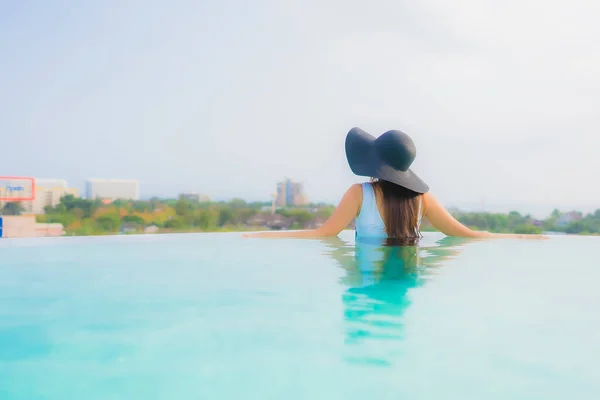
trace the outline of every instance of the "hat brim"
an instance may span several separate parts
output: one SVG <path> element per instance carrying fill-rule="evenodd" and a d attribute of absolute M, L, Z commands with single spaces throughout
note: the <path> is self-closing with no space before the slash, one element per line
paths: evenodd
<path fill-rule="evenodd" d="M 350 167 L 353 173 L 360 176 L 371 177 L 388 181 L 418 193 L 425 193 L 429 191 L 428 185 L 422 180 L 410 169 L 403 171 L 394 168 L 385 163 L 376 151 L 375 142 L 375 137 L 358 128 L 353 128 L 347 135 L 345 144 L 346 156 Z"/>

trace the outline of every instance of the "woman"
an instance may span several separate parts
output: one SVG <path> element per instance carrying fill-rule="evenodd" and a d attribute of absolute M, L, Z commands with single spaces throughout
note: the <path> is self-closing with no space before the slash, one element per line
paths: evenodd
<path fill-rule="evenodd" d="M 420 226 L 422 217 L 426 217 L 433 226 L 448 236 L 475 238 L 507 237 L 512 238 L 540 238 L 539 235 L 498 234 L 472 230 L 458 222 L 429 192 L 429 188 L 410 168 L 416 156 L 416 148 L 411 138 L 405 133 L 395 130 L 387 131 L 377 139 L 359 128 L 353 128 L 348 133 L 345 145 L 347 159 L 351 169 L 356 175 L 370 177 L 372 182 L 353 185 L 348 189 L 332 216 L 318 229 L 302 231 L 276 231 L 251 234 L 245 237 L 274 237 L 303 238 L 336 236 L 356 218 L 356 238 L 366 237 L 370 238 L 397 239 L 406 244 L 415 243 L 420 237 Z"/>

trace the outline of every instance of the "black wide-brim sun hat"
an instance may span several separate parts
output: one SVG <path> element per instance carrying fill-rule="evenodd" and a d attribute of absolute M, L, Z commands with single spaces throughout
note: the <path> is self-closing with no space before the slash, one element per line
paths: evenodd
<path fill-rule="evenodd" d="M 347 135 L 345 145 L 347 159 L 352 172 L 357 175 L 376 178 L 391 182 L 418 193 L 426 193 L 429 189 L 428 185 L 415 174 L 410 168 L 416 156 L 416 148 L 411 138 L 403 132 L 396 130 L 388 131 L 376 138 L 363 130 L 355 127 L 350 130 Z"/>

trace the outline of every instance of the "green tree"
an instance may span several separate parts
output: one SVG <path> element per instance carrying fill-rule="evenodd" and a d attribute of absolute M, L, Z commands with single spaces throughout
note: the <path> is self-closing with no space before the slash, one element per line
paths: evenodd
<path fill-rule="evenodd" d="M 565 232 L 571 234 L 578 234 L 584 231 L 584 225 L 583 221 L 573 221 L 569 223 L 565 229 Z"/>
<path fill-rule="evenodd" d="M 73 214 L 64 212 L 66 213 L 59 213 L 47 214 L 46 217 L 46 222 L 51 223 L 59 223 L 63 225 L 65 227 L 67 227 L 73 223 L 76 219 L 76 218 Z"/>
<path fill-rule="evenodd" d="M 72 209 L 71 212 L 77 219 L 81 219 L 85 216 L 85 212 L 82 208 L 76 207 Z"/>
<path fill-rule="evenodd" d="M 118 200 L 114 200 L 112 203 L 113 206 L 119 208 L 125 208 L 127 209 L 131 207 L 131 204 L 129 200 L 121 199 L 116 199 Z"/>
<path fill-rule="evenodd" d="M 316 216 L 320 218 L 325 219 L 329 218 L 333 213 L 335 211 L 335 207 L 330 205 L 326 206 L 322 206 L 318 208 L 316 212 Z"/>
<path fill-rule="evenodd" d="M 184 217 L 188 217 L 191 213 L 193 208 L 191 203 L 182 196 L 177 200 L 177 201 L 174 206 L 176 214 L 179 216 Z"/>
<path fill-rule="evenodd" d="M 143 226 L 145 223 L 144 219 L 142 217 L 135 215 L 127 215 L 122 218 L 122 222 L 126 223 L 130 223 Z"/>
<path fill-rule="evenodd" d="M 91 218 L 84 218 L 81 222 L 81 226 L 73 231 L 72 234 L 77 235 L 85 236 L 88 235 L 92 235 L 98 233 L 99 231 L 98 227 L 95 220 Z"/>
<path fill-rule="evenodd" d="M 513 232 L 517 234 L 538 234 L 542 233 L 542 229 L 533 225 L 523 224 L 515 227 Z"/>
<path fill-rule="evenodd" d="M 82 199 L 69 194 L 62 197 L 60 201 L 59 205 L 49 212 L 50 213 L 54 212 L 57 213 L 63 213 L 67 211 L 71 211 L 75 209 L 79 209 L 83 211 L 83 217 L 89 217 L 92 215 L 94 202 L 90 200 Z"/>
<path fill-rule="evenodd" d="M 220 210 L 218 224 L 221 227 L 225 225 L 232 224 L 233 222 L 234 213 L 233 210 L 227 207 L 221 207 Z"/>
<path fill-rule="evenodd" d="M 221 214 L 219 209 L 213 207 L 211 208 L 198 210 L 194 218 L 194 225 L 199 228 L 203 230 L 213 230 L 217 228 L 219 224 Z"/>
<path fill-rule="evenodd" d="M 151 202 L 147 201 L 136 201 L 132 203 L 132 207 L 134 211 L 139 212 L 149 212 L 153 210 L 153 207 Z"/>
<path fill-rule="evenodd" d="M 242 208 L 247 207 L 247 203 L 243 200 L 238 198 L 233 198 L 229 203 L 229 205 L 233 208 Z"/>
<path fill-rule="evenodd" d="M 185 227 L 185 222 L 183 218 L 181 217 L 176 217 L 167 221 L 164 225 L 165 228 L 174 229 L 181 229 Z"/>
<path fill-rule="evenodd" d="M 6 202 L 2 210 L 1 214 L 9 216 L 20 215 L 24 210 L 20 202 Z"/>
<path fill-rule="evenodd" d="M 522 215 L 518 212 L 514 211 L 510 211 L 508 215 L 508 229 L 512 231 L 515 227 L 523 224 L 524 223 L 524 219 Z"/>
<path fill-rule="evenodd" d="M 155 197 L 154 197 L 150 199 L 151 210 L 155 210 L 161 207 L 162 203 L 162 202 L 159 198 Z"/>
<path fill-rule="evenodd" d="M 551 217 L 557 219 L 561 216 L 561 214 L 560 210 L 556 209 L 554 209 L 551 214 Z"/>
<path fill-rule="evenodd" d="M 160 228 L 164 227 L 164 223 L 158 220 L 154 220 L 156 221 L 152 221 L 151 225 L 153 225 L 159 228 Z"/>
<path fill-rule="evenodd" d="M 96 218 L 96 223 L 99 229 L 104 232 L 116 232 L 119 230 L 121 222 L 119 216 L 115 214 L 106 214 Z"/>

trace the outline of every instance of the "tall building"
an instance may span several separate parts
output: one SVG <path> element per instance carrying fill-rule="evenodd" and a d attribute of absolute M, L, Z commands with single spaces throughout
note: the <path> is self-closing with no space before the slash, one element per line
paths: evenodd
<path fill-rule="evenodd" d="M 21 202 L 24 212 L 36 214 L 43 214 L 46 207 L 55 207 L 59 204 L 61 199 L 66 195 L 71 194 L 78 198 L 78 190 L 74 188 L 69 188 L 65 180 L 57 179 L 39 179 L 35 178 L 35 196 L 33 200 Z"/>
<path fill-rule="evenodd" d="M 275 204 L 280 207 L 293 206 L 300 206 L 305 205 L 308 203 L 306 195 L 304 193 L 304 187 L 302 183 L 296 182 L 286 177 L 283 181 L 277 183 L 277 189 L 275 201 Z"/>
<path fill-rule="evenodd" d="M 86 183 L 86 198 L 91 200 L 95 199 L 99 199 L 112 201 L 120 199 L 127 200 L 139 200 L 139 182 L 135 180 L 90 179 Z"/>
<path fill-rule="evenodd" d="M 205 195 L 200 194 L 191 192 L 187 192 L 189 193 L 183 193 L 182 196 L 187 200 L 194 202 L 203 203 L 210 202 L 210 197 Z"/>

